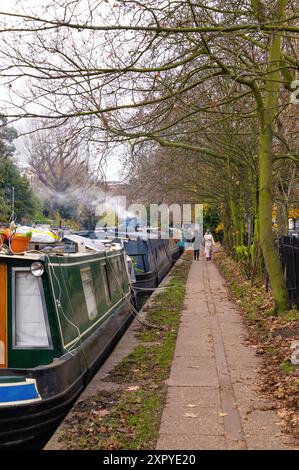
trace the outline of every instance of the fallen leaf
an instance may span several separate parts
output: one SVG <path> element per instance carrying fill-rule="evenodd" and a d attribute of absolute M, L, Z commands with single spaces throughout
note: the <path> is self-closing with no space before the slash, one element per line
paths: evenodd
<path fill-rule="evenodd" d="M 136 391 L 140 389 L 140 387 L 138 386 L 131 386 L 126 389 L 128 391 Z"/>
<path fill-rule="evenodd" d="M 99 410 L 92 410 L 92 414 L 98 417 L 103 417 L 111 413 L 107 410 L 105 409 L 101 409 Z"/>
<path fill-rule="evenodd" d="M 187 417 L 191 418 L 195 418 L 199 415 L 192 413 L 185 413 L 184 416 Z"/>

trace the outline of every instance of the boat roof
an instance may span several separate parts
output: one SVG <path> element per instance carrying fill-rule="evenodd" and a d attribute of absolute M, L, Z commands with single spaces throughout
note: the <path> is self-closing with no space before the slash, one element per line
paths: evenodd
<path fill-rule="evenodd" d="M 43 258 L 43 254 L 39 252 L 35 252 L 27 251 L 21 254 L 12 254 L 8 253 L 0 252 L 0 259 L 5 259 L 7 260 L 8 258 L 12 259 L 12 258 L 16 259 L 29 260 L 39 260 Z"/>
<path fill-rule="evenodd" d="M 7 250 L 0 251 L 0 259 L 18 259 L 34 261 L 40 260 L 44 260 L 45 256 L 52 257 L 59 256 L 61 259 L 66 258 L 77 258 L 99 254 L 109 254 L 122 249 L 121 244 L 97 240 L 92 240 L 76 235 L 67 235 L 62 241 L 51 243 L 37 243 L 33 242 L 29 244 L 29 249 L 23 253 L 12 253 Z M 76 244 L 79 250 L 74 252 L 64 250 L 65 245 L 71 245 Z"/>
<path fill-rule="evenodd" d="M 96 229 L 93 233 L 97 236 L 97 239 L 101 239 L 103 241 L 107 241 L 115 238 L 126 241 L 127 240 L 137 240 L 138 238 L 143 240 L 152 239 L 169 238 L 163 232 L 159 231 L 152 231 L 150 232 L 145 230 L 131 231 L 118 231 L 115 227 L 114 229 L 104 230 L 100 230 Z"/>

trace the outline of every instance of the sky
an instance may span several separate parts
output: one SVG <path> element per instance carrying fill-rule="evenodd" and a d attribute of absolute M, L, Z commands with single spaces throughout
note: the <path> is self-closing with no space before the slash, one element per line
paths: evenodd
<path fill-rule="evenodd" d="M 105 169 L 105 175 L 107 181 L 117 181 L 121 179 L 121 165 L 119 153 L 115 153 L 110 156 Z M 20 0 L 0 0 L 0 12 L 19 12 L 23 11 L 18 6 Z M 6 107 L 9 100 L 8 89 L 7 85 L 5 86 L 1 86 L 1 76 L 0 79 L 0 109 Z M 27 8 L 36 7 L 40 6 L 44 4 L 44 0 L 21 0 L 22 5 Z M 16 156 L 23 166 L 26 162 L 26 161 L 22 151 L 22 143 L 18 143 L 18 139 L 15 143 L 17 151 Z M 16 129 L 21 133 L 26 125 L 25 120 L 19 120 L 15 125 Z M 19 85 L 21 87 L 21 81 Z"/>

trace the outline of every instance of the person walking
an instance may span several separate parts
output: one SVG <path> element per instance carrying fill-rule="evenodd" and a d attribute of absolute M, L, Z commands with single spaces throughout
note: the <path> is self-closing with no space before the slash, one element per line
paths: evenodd
<path fill-rule="evenodd" d="M 199 230 L 195 230 L 194 233 L 193 249 L 194 251 L 194 260 L 199 260 L 200 249 L 201 247 L 201 242 L 202 240 L 200 235 Z"/>
<path fill-rule="evenodd" d="M 209 260 L 211 260 L 212 256 L 212 251 L 213 247 L 215 244 L 214 239 L 209 229 L 208 228 L 204 236 L 204 249 L 207 262 Z"/>

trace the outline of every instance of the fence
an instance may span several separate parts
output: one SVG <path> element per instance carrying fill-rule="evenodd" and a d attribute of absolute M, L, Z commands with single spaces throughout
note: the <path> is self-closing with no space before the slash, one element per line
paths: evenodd
<path fill-rule="evenodd" d="M 285 236 L 280 239 L 279 247 L 280 257 L 283 265 L 284 273 L 286 279 L 289 297 L 290 307 L 295 305 L 299 310 L 299 238 L 292 236 Z"/>

